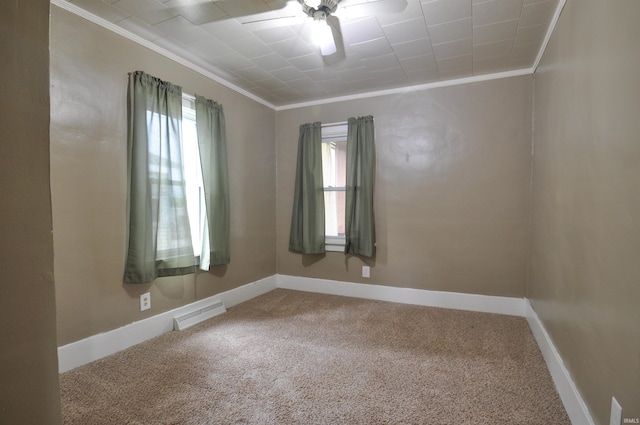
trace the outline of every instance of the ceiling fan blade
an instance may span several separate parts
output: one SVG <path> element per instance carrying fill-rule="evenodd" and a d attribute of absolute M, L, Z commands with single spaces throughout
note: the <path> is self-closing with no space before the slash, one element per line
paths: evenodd
<path fill-rule="evenodd" d="M 356 18 L 373 16 L 401 12 L 406 9 L 408 4 L 407 0 L 343 0 L 339 5 L 335 13 L 337 15 L 343 18 Z"/>
<path fill-rule="evenodd" d="M 241 23 L 243 26 L 251 31 L 254 31 L 264 29 L 281 27 L 286 26 L 291 26 L 300 25 L 304 23 L 305 19 L 304 17 L 296 16 L 281 16 L 269 18 L 257 19 L 242 21 Z M 255 16 L 251 17 L 255 19 Z"/>
<path fill-rule="evenodd" d="M 346 57 L 341 29 L 340 22 L 339 18 L 333 15 L 327 16 L 327 23 L 331 29 L 333 43 L 332 44 L 335 48 L 326 50 L 326 54 L 321 50 L 324 62 L 330 65 L 335 63 Z"/>
<path fill-rule="evenodd" d="M 301 10 L 299 4 L 295 2 L 289 2 L 287 5 L 277 10 L 274 10 L 262 13 L 254 14 L 236 18 L 242 25 L 253 31 L 261 29 L 298 25 L 302 24 L 307 17 Z"/>
<path fill-rule="evenodd" d="M 281 10 L 287 6 L 289 2 L 286 0 L 275 0 L 268 3 L 261 0 L 219 0 L 212 2 L 218 7 L 226 12 L 230 17 L 235 18 L 256 14 L 265 13 L 277 10 Z"/>

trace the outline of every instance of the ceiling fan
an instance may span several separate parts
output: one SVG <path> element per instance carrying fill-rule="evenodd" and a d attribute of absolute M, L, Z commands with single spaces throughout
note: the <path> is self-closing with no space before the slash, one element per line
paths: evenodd
<path fill-rule="evenodd" d="M 298 4 L 288 5 L 282 9 L 278 16 L 266 16 L 262 19 L 257 19 L 255 14 L 252 20 L 241 21 L 243 25 L 266 25 L 270 27 L 304 23 L 309 30 L 309 34 L 312 42 L 319 47 L 321 55 L 326 59 L 333 57 L 344 57 L 344 47 L 340 22 L 340 18 L 350 19 L 355 18 L 375 16 L 381 14 L 402 12 L 407 6 L 407 0 L 297 0 Z"/>

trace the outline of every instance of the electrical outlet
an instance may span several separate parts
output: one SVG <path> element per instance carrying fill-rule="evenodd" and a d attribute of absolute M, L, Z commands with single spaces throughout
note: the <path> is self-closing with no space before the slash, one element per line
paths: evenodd
<path fill-rule="evenodd" d="M 362 266 L 362 277 L 366 278 L 370 278 L 370 267 L 368 266 Z"/>
<path fill-rule="evenodd" d="M 151 297 L 149 292 L 140 295 L 140 311 L 144 311 L 150 309 L 151 307 Z"/>
<path fill-rule="evenodd" d="M 612 397 L 611 409 L 610 418 L 610 425 L 621 425 L 622 421 L 622 409 L 615 397 Z"/>

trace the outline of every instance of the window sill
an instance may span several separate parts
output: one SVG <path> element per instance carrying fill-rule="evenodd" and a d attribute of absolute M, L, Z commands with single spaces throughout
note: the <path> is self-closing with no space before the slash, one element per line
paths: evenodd
<path fill-rule="evenodd" d="M 345 241 L 344 237 L 327 237 L 325 240 L 325 251 L 330 252 L 344 252 L 345 246 Z"/>

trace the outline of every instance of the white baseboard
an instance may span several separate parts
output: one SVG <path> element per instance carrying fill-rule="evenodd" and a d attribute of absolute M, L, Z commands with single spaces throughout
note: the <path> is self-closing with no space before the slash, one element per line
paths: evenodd
<path fill-rule="evenodd" d="M 277 275 L 277 288 L 288 289 L 384 301 L 443 308 L 501 314 L 524 317 L 526 312 L 524 298 L 493 296 L 404 288 L 393 287 L 369 284 L 346 282 L 286 275 Z"/>
<path fill-rule="evenodd" d="M 533 334 L 544 358 L 558 392 L 572 424 L 579 425 L 596 425 L 590 414 L 586 404 L 574 383 L 560 355 L 530 302 L 526 300 L 526 317 Z"/>
<path fill-rule="evenodd" d="M 276 277 L 275 275 L 233 289 L 158 315 L 139 321 L 130 324 L 111 331 L 99 334 L 59 347 L 58 352 L 59 373 L 64 372 L 112 354 L 173 330 L 173 317 L 203 307 L 214 301 L 220 300 L 228 308 L 268 292 L 276 288 Z"/>

